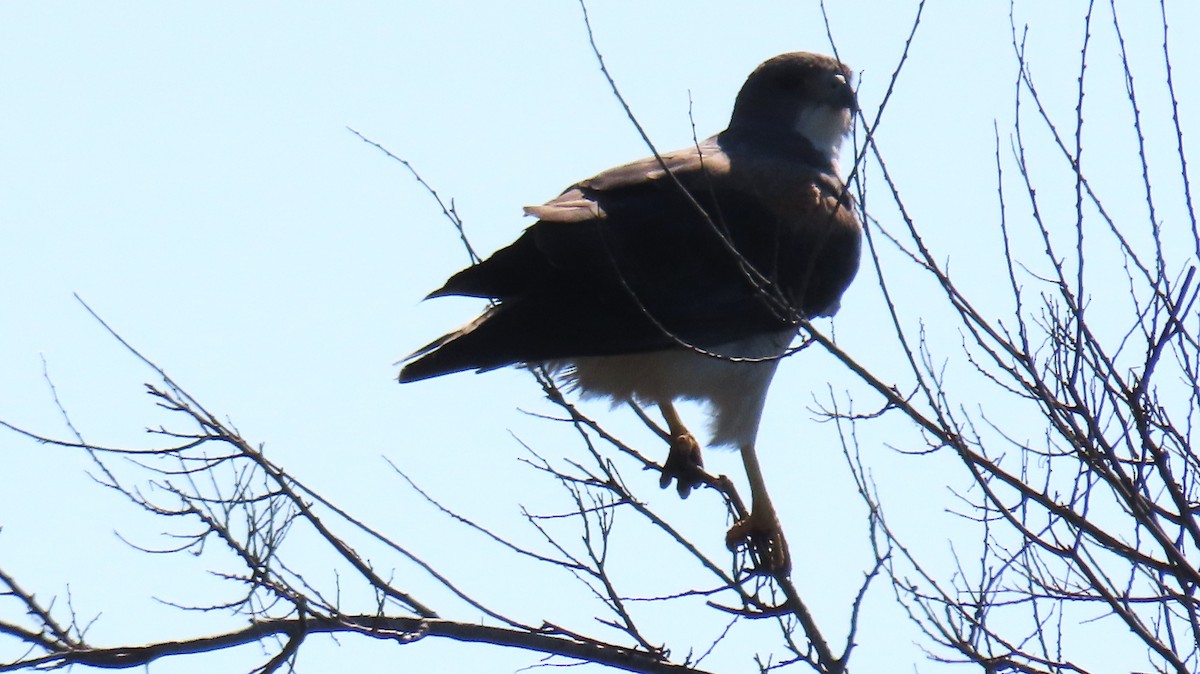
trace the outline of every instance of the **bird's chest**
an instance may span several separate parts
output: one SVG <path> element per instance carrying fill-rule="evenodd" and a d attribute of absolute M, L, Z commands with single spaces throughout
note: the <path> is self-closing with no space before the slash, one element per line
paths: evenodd
<path fill-rule="evenodd" d="M 772 285 L 791 306 L 805 316 L 826 315 L 855 274 L 859 263 L 861 231 L 850 197 L 839 181 L 825 176 L 815 179 L 811 176 L 788 183 L 780 183 L 784 178 L 762 174 L 746 184 L 745 188 L 754 191 L 755 198 L 763 207 L 762 216 L 751 222 L 739 233 L 738 248 L 758 273 Z"/>

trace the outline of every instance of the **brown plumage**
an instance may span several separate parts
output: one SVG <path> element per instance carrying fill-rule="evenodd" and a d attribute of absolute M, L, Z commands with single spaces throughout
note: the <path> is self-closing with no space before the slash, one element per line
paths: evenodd
<path fill-rule="evenodd" d="M 798 319 L 833 315 L 858 266 L 861 232 L 850 198 L 837 174 L 837 153 L 856 105 L 848 68 L 833 59 L 804 52 L 774 57 L 754 70 L 738 95 L 729 128 L 693 147 L 617 167 L 575 184 L 549 203 L 525 209 L 538 219 L 514 243 L 455 275 L 429 297 L 461 295 L 489 298 L 496 303 L 473 322 L 414 353 L 399 378 L 406 382 L 464 370 L 485 370 L 516 363 L 546 365 L 586 395 L 659 404 L 674 438 L 662 483 L 677 477 L 682 496 L 698 483 L 699 449 L 671 406 L 675 399 L 699 399 L 712 405 L 714 444 L 738 444 L 746 461 L 754 499 L 753 513 L 736 536 L 750 538 L 768 566 L 787 567 L 787 552 L 752 452 L 768 384 L 796 329 Z"/>

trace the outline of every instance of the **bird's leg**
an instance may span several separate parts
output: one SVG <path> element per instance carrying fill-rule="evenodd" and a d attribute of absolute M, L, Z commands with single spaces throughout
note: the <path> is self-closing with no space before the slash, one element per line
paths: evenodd
<path fill-rule="evenodd" d="M 753 443 L 741 445 L 741 453 L 751 490 L 752 503 L 750 515 L 734 524 L 727 534 L 726 539 L 727 545 L 732 551 L 746 543 L 757 557 L 763 572 L 789 574 L 791 567 L 790 553 L 777 515 L 769 497 Z"/>
<path fill-rule="evenodd" d="M 703 464 L 700 446 L 685 426 L 671 402 L 667 401 L 657 403 L 667 424 L 670 437 L 670 447 L 668 456 L 663 465 L 660 481 L 660 487 L 665 488 L 671 483 L 672 479 L 676 480 L 677 490 L 681 498 L 687 498 L 691 490 L 703 484 Z"/>

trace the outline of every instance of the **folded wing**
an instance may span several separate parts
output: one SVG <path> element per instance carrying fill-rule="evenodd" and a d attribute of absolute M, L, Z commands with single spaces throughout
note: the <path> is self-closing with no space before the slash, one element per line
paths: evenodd
<path fill-rule="evenodd" d="M 539 219 L 516 242 L 455 276 L 429 296 L 462 295 L 493 299 L 494 305 L 473 322 L 417 351 L 402 371 L 401 380 L 410 381 L 468 369 L 485 370 L 513 363 L 657 350 L 686 344 L 707 348 L 794 325 L 796 317 L 830 312 L 857 266 L 857 225 L 838 180 L 802 162 L 760 156 L 746 159 L 714 138 L 695 147 L 615 168 L 570 187 L 555 200 L 525 210 Z M 853 264 L 820 253 L 853 239 Z"/>

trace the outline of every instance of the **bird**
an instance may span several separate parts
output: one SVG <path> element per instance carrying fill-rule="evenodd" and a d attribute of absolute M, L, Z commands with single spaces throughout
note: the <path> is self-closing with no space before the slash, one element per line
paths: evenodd
<path fill-rule="evenodd" d="M 851 69 L 834 57 L 797 51 L 770 58 L 753 70 L 737 94 L 728 128 L 692 146 L 612 168 L 574 184 L 544 205 L 524 207 L 525 214 L 538 218 L 512 244 L 456 274 L 426 297 L 465 296 L 487 299 L 490 305 L 475 319 L 404 358 L 399 381 L 411 382 L 467 370 L 482 372 L 510 365 L 543 368 L 580 397 L 657 406 L 666 422 L 669 447 L 659 482 L 665 489 L 673 479 L 682 498 L 703 482 L 701 447 L 674 407 L 678 401 L 697 401 L 708 406 L 712 445 L 739 448 L 751 490 L 751 511 L 731 528 L 725 540 L 732 550 L 748 544 L 765 571 L 790 573 L 790 554 L 756 454 L 756 440 L 769 385 L 804 320 L 834 315 L 859 266 L 862 232 L 854 200 L 839 175 L 839 151 L 858 109 Z"/>

